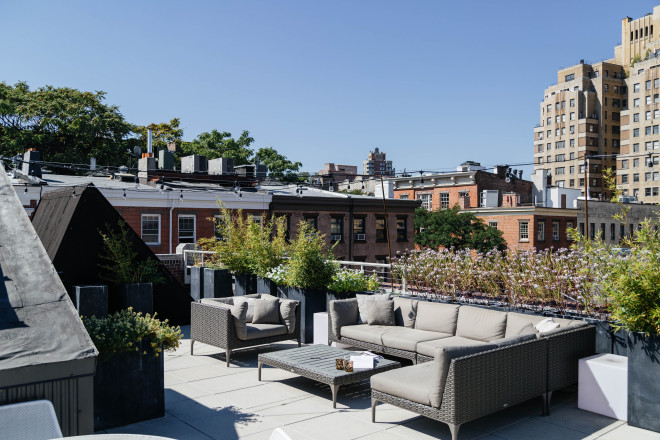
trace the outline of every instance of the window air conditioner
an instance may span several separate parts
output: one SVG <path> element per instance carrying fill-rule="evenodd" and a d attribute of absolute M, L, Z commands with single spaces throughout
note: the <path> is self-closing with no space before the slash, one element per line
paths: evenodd
<path fill-rule="evenodd" d="M 366 234 L 354 234 L 354 239 L 359 241 L 363 241 L 366 240 Z"/>
<path fill-rule="evenodd" d="M 332 234 L 331 237 L 331 241 L 340 241 L 342 239 L 342 235 L 340 234 Z"/>

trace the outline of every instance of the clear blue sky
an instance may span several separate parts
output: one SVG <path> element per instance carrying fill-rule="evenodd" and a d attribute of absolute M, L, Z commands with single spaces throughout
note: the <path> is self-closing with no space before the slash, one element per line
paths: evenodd
<path fill-rule="evenodd" d="M 315 172 L 327 162 L 359 165 L 375 146 L 386 152 L 398 171 L 452 169 L 466 159 L 489 164 L 532 162 L 532 127 L 539 122 L 539 105 L 545 87 L 556 82 L 556 70 L 580 62 L 596 62 L 613 57 L 613 48 L 621 39 L 621 19 L 628 15 L 636 19 L 653 10 L 654 2 L 588 1 L 478 1 L 232 1 L 0 1 L 0 80 L 11 84 L 24 80 L 33 88 L 48 85 L 107 91 L 107 103 L 117 105 L 128 121 L 143 125 L 181 118 L 185 140 L 192 140 L 201 132 L 218 129 L 238 136 L 243 129 L 250 130 L 257 148 L 272 146 L 292 160 L 302 161 L 306 171 Z"/>

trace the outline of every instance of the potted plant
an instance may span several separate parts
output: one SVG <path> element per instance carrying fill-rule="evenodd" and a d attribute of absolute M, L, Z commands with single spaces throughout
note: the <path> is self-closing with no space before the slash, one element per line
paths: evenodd
<path fill-rule="evenodd" d="M 111 301 L 112 305 L 111 309 L 122 309 L 130 307 L 139 312 L 146 313 L 153 313 L 153 284 L 160 284 L 165 281 L 159 270 L 160 262 L 152 258 L 140 259 L 138 252 L 134 249 L 125 222 L 120 220 L 116 229 L 108 226 L 106 233 L 99 231 L 104 243 L 104 248 L 100 256 L 102 262 L 99 266 L 101 270 L 99 276 L 105 281 L 116 289 L 116 296 Z"/>
<path fill-rule="evenodd" d="M 628 425 L 660 432 L 660 383 L 657 379 L 660 375 L 660 238 L 657 231 L 657 223 L 645 220 L 632 238 L 625 239 L 626 244 L 630 249 L 630 256 L 619 258 L 612 266 L 604 287 L 604 291 L 608 298 L 612 320 L 617 323 L 617 329 L 625 329 L 628 333 Z"/>
<path fill-rule="evenodd" d="M 285 217 L 275 217 L 268 221 L 262 219 L 263 226 L 253 222 L 248 228 L 248 239 L 246 240 L 250 249 L 251 264 L 252 270 L 256 276 L 256 293 L 267 293 L 272 295 L 276 295 L 277 288 L 276 283 L 267 275 L 274 269 L 280 266 L 284 262 L 288 247 L 286 239 Z"/>
<path fill-rule="evenodd" d="M 362 272 L 357 270 L 344 268 L 339 268 L 333 275 L 327 289 L 327 301 L 341 299 L 354 298 L 357 293 L 366 293 L 375 291 L 380 288 L 380 281 L 376 272 L 374 272 L 369 276 Z"/>
<path fill-rule="evenodd" d="M 311 342 L 313 338 L 313 317 L 314 313 L 327 311 L 326 288 L 331 282 L 336 269 L 334 261 L 334 256 L 327 246 L 323 235 L 319 234 L 308 222 L 301 221 L 295 238 L 289 246 L 289 257 L 285 262 L 282 270 L 284 274 L 283 281 L 277 282 L 277 293 L 280 297 L 301 301 L 301 334 L 302 342 Z"/>
<path fill-rule="evenodd" d="M 164 365 L 162 351 L 175 349 L 179 346 L 181 335 L 179 327 L 170 327 L 166 321 L 157 320 L 155 315 L 137 313 L 129 308 L 100 319 L 93 317 L 81 317 L 86 329 L 98 351 L 99 355 L 94 382 L 94 429 L 99 430 L 130 424 L 164 415 Z"/>
<path fill-rule="evenodd" d="M 248 230 L 250 222 L 243 214 L 243 210 L 238 210 L 234 216 L 231 211 L 220 205 L 221 215 L 215 218 L 216 238 L 200 239 L 198 243 L 203 250 L 215 251 L 216 253 L 212 258 L 211 268 L 216 269 L 226 270 L 233 275 L 235 280 L 234 295 L 244 295 L 256 292 L 256 279 L 252 281 L 254 277 L 252 273 L 250 249 L 246 241 L 248 237 Z M 222 296 L 232 296 L 224 293 Z"/>

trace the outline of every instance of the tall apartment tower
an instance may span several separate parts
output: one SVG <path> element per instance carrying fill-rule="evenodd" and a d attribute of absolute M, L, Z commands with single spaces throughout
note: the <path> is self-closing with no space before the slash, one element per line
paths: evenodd
<path fill-rule="evenodd" d="M 540 123 L 534 130 L 534 170 L 548 170 L 552 185 L 579 188 L 584 195 L 586 188 L 592 198 L 609 198 L 611 193 L 603 179 L 604 168 L 616 169 L 617 183 L 625 195 L 634 196 L 645 202 L 660 202 L 660 164 L 660 98 L 660 6 L 655 6 L 652 12 L 639 19 L 623 18 L 621 26 L 621 45 L 614 47 L 614 59 L 591 65 L 583 63 L 559 71 L 557 84 L 546 88 L 540 111 Z M 585 181 L 585 163 L 587 163 L 587 176 Z"/>
<path fill-rule="evenodd" d="M 617 161 L 617 183 L 625 195 L 647 203 L 660 203 L 660 37 L 660 6 L 655 6 L 653 13 L 636 20 L 626 17 L 622 22 L 622 44 L 615 49 L 616 56 L 629 73 L 626 82 L 628 89 L 628 108 L 621 112 L 621 152 Z"/>
<path fill-rule="evenodd" d="M 591 65 L 581 61 L 579 64 L 559 71 L 557 83 L 546 89 L 540 109 L 540 124 L 534 128 L 534 170 L 547 170 L 553 186 L 582 189 L 583 194 L 588 187 L 589 196 L 595 198 L 608 196 L 609 192 L 603 179 L 602 172 L 604 168 L 615 168 L 615 155 L 619 153 L 620 143 L 620 111 L 627 106 L 627 94 L 623 67 L 613 62 L 603 62 Z M 585 176 L 585 159 L 588 164 L 588 171 Z"/>
<path fill-rule="evenodd" d="M 394 168 L 392 166 L 392 161 L 386 160 L 386 152 L 379 152 L 379 148 L 375 148 L 374 151 L 369 151 L 368 160 L 363 161 L 363 175 L 373 175 L 394 176 L 395 172 Z"/>

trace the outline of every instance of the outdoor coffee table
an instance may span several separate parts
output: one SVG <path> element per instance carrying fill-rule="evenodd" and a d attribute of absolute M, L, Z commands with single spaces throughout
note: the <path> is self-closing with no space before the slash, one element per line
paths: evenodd
<path fill-rule="evenodd" d="M 333 408 L 336 408 L 337 393 L 340 386 L 365 380 L 378 373 L 400 367 L 400 362 L 383 359 L 374 359 L 374 369 L 355 369 L 350 373 L 336 369 L 335 359 L 358 354 L 358 353 L 325 345 L 311 345 L 302 347 L 261 354 L 258 355 L 258 377 L 261 382 L 261 371 L 264 364 L 291 372 L 316 381 L 329 385 L 332 392 Z"/>

